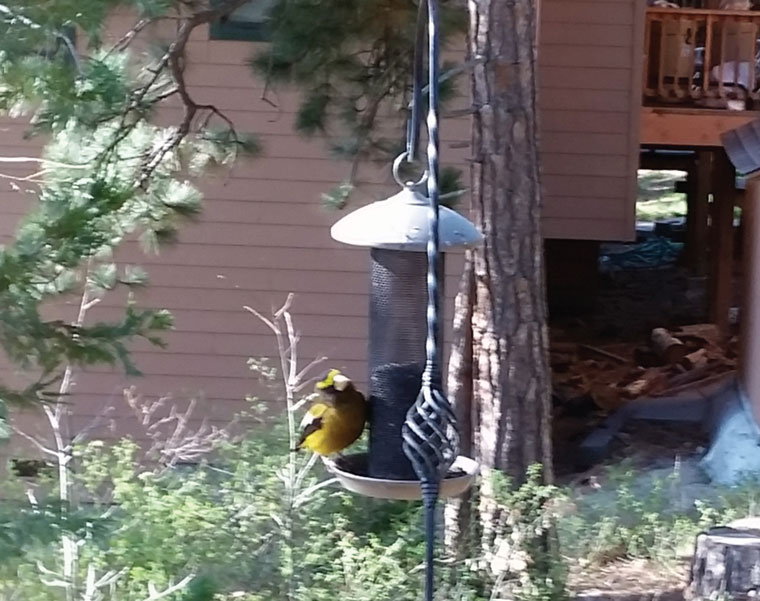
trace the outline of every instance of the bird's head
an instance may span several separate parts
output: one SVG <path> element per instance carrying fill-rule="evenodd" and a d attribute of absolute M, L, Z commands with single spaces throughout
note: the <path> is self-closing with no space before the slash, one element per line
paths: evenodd
<path fill-rule="evenodd" d="M 316 387 L 317 391 L 327 391 L 334 390 L 340 392 L 345 391 L 351 384 L 351 380 L 337 369 L 330 369 L 323 378 L 316 383 Z"/>

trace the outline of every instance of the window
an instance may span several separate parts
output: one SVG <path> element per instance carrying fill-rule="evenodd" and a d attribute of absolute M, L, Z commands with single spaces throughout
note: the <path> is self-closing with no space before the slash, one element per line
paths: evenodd
<path fill-rule="evenodd" d="M 232 40 L 263 41 L 269 38 L 268 22 L 268 13 L 274 3 L 274 0 L 252 0 L 211 25 L 210 36 L 211 40 Z"/>

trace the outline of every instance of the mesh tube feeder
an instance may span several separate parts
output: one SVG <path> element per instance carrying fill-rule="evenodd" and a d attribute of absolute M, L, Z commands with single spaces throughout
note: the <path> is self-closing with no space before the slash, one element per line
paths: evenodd
<path fill-rule="evenodd" d="M 331 235 L 337 242 L 370 248 L 370 274 L 368 355 L 369 377 L 369 453 L 349 454 L 330 463 L 331 468 L 344 487 L 357 493 L 380 498 L 413 500 L 421 498 L 420 480 L 403 448 L 402 427 L 420 392 L 426 357 L 427 309 L 427 256 L 429 199 L 421 193 L 422 183 L 402 183 L 402 190 L 390 198 L 372 203 L 345 216 L 332 227 Z M 440 207 L 439 238 L 442 251 L 462 250 L 480 243 L 483 237 L 471 222 L 453 210 Z M 441 483 L 441 496 L 457 496 L 469 488 L 477 472 L 477 464 L 469 458 L 457 457 L 448 475 Z M 437 272 L 442 281 L 444 261 L 440 259 Z M 399 159 L 393 172 L 398 173 Z"/>
<path fill-rule="evenodd" d="M 439 310 L 444 270 L 443 252 L 475 246 L 484 238 L 472 223 L 448 207 L 439 207 L 438 128 L 439 41 L 437 0 L 420 1 L 417 15 L 412 96 L 405 151 L 393 162 L 393 175 L 402 190 L 388 199 L 370 204 L 347 215 L 332 227 L 331 236 L 339 242 L 370 248 L 369 367 L 369 454 L 349 455 L 329 464 L 345 488 L 365 495 L 391 499 L 415 499 L 462 494 L 471 484 L 478 470 L 475 461 L 457 455 L 456 420 L 442 392 Z M 403 164 L 418 161 L 426 54 L 427 58 L 427 168 L 418 182 L 403 181 L 399 173 Z"/>

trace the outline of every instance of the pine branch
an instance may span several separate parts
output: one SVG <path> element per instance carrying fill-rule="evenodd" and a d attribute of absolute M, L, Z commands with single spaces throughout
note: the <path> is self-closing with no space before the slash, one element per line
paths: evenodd
<path fill-rule="evenodd" d="M 192 33 L 199 26 L 207 25 L 213 21 L 226 15 L 243 5 L 248 0 L 227 0 L 212 8 L 197 12 L 190 17 L 183 20 L 179 27 L 176 39 L 171 44 L 161 63 L 161 70 L 167 65 L 176 84 L 176 94 L 180 97 L 184 110 L 183 117 L 174 134 L 157 149 L 152 156 L 147 159 L 140 175 L 137 179 L 135 187 L 144 190 L 151 176 L 167 155 L 176 149 L 191 131 L 193 121 L 199 110 L 205 109 L 225 120 L 230 126 L 235 142 L 240 143 L 230 120 L 216 107 L 210 104 L 201 105 L 195 102 L 189 92 L 185 77 L 184 67 L 186 63 L 186 47 Z"/>
<path fill-rule="evenodd" d="M 42 25 L 31 19 L 19 12 L 10 8 L 7 4 L 0 4 L 0 14 L 6 15 L 6 20 L 11 21 L 17 21 L 29 28 L 35 30 L 39 30 L 44 29 Z M 55 30 L 54 33 L 55 37 L 65 45 L 76 67 L 77 72 L 81 75 L 83 72 L 81 61 L 71 41 L 67 35 L 61 31 Z"/>

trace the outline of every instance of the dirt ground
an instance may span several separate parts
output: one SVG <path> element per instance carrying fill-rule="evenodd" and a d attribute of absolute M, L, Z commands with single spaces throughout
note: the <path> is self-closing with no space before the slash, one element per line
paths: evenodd
<path fill-rule="evenodd" d="M 578 343 L 607 350 L 626 359 L 648 345 L 652 329 L 662 327 L 674 330 L 683 325 L 707 322 L 706 282 L 704 278 L 692 278 L 685 269 L 671 265 L 663 268 L 626 270 L 603 274 L 596 309 L 586 315 L 553 319 L 551 323 L 552 344 Z M 699 425 L 631 422 L 624 426 L 612 443 L 609 456 L 599 465 L 579 468 L 574 456 L 580 442 L 627 399 L 618 400 L 610 405 L 594 393 L 575 395 L 555 383 L 568 381 L 567 376 L 558 372 L 568 367 L 555 365 L 555 380 L 554 421 L 555 469 L 559 483 L 580 488 L 596 485 L 606 466 L 626 460 L 630 466 L 646 471 L 688 457 L 695 458 L 708 446 L 707 436 Z M 656 599 L 681 600 L 688 567 L 686 560 L 675 566 L 664 566 L 651 561 L 624 559 L 605 565 L 573 565 L 569 577 L 570 588 L 576 599 Z M 585 359 L 591 381 L 597 364 L 599 371 L 614 369 L 615 362 L 596 356 L 596 361 Z"/>
<path fill-rule="evenodd" d="M 683 479 L 682 502 L 691 503 L 696 498 L 702 498 L 710 487 L 698 472 L 697 460 L 708 443 L 706 434 L 698 426 L 686 424 L 674 425 L 635 421 L 624 427 L 614 441 L 610 456 L 603 462 L 580 473 L 568 471 L 558 477 L 559 483 L 570 486 L 579 493 L 593 493 L 594 489 L 602 487 L 609 490 L 605 480 L 607 469 L 624 461 L 627 469 L 637 470 L 642 483 L 647 483 L 646 477 L 665 478 L 671 474 L 675 464 L 682 464 Z M 651 560 L 622 558 L 603 564 L 583 562 L 572 563 L 568 577 L 568 586 L 574 598 L 586 600 L 617 600 L 632 601 L 647 600 L 682 601 L 690 564 L 687 556 L 678 561 L 666 564 Z"/>
<path fill-rule="evenodd" d="M 683 589 L 688 567 L 686 562 L 674 567 L 666 567 L 651 561 L 635 559 L 618 561 L 604 566 L 589 567 L 581 565 L 574 566 L 569 576 L 569 586 L 575 599 L 586 601 L 598 600 L 633 601 L 680 601 L 684 598 Z"/>

